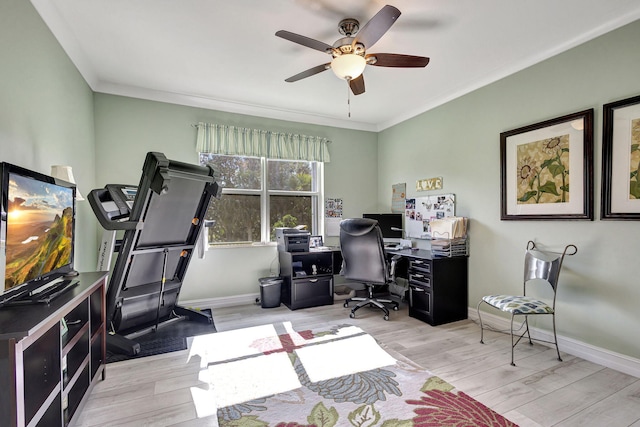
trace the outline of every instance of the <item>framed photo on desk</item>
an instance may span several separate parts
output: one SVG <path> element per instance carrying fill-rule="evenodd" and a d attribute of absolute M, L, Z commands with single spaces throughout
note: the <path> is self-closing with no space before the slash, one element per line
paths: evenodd
<path fill-rule="evenodd" d="M 309 245 L 310 249 L 313 248 L 319 248 L 323 246 L 323 237 L 318 235 L 316 236 L 310 236 Z"/>

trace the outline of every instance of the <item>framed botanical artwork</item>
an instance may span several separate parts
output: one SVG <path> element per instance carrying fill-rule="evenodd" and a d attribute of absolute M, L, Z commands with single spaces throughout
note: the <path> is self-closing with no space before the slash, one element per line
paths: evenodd
<path fill-rule="evenodd" d="M 501 220 L 593 220 L 593 124 L 594 110 L 590 109 L 504 132 L 500 134 L 501 180 Z"/>
<path fill-rule="evenodd" d="M 601 220 L 640 220 L 640 96 L 634 97 L 604 105 L 603 136 L 602 193 Z"/>

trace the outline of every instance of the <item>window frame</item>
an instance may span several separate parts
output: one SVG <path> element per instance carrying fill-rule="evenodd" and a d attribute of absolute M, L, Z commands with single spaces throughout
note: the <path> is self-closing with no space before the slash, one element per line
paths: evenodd
<path fill-rule="evenodd" d="M 250 157 L 260 159 L 261 189 L 223 188 L 221 198 L 226 194 L 260 196 L 260 242 L 209 242 L 209 248 L 251 246 L 276 245 L 275 241 L 271 240 L 270 207 L 270 196 L 304 196 L 311 197 L 312 203 L 312 218 L 309 231 L 313 235 L 324 235 L 324 227 L 323 215 L 324 209 L 324 163 L 319 161 L 280 159 L 270 159 L 266 157 L 235 155 L 218 154 L 212 153 L 216 155 L 234 157 Z M 312 182 L 312 191 L 271 190 L 268 187 L 268 161 L 303 162 L 311 164 Z"/>

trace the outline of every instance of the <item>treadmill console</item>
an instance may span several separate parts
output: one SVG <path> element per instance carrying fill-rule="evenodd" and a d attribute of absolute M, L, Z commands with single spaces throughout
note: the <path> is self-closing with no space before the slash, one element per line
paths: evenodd
<path fill-rule="evenodd" d="M 108 184 L 102 189 L 92 190 L 89 195 L 88 200 L 97 218 L 103 227 L 108 230 L 122 228 L 114 225 L 129 218 L 138 190 L 138 186 L 115 184 Z"/>

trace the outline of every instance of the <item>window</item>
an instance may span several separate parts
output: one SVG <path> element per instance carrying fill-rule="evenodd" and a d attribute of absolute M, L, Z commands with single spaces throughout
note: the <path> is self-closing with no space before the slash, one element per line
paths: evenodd
<path fill-rule="evenodd" d="M 209 240 L 211 245 L 246 244 L 275 241 L 275 227 L 292 227 L 304 224 L 312 234 L 318 234 L 322 209 L 321 202 L 322 174 L 323 166 L 322 162 L 266 159 L 262 157 L 237 156 L 201 153 L 199 162 L 203 165 L 210 165 L 214 170 L 223 189 L 222 197 L 212 200 L 207 212 L 207 219 L 214 220 L 215 224 L 209 231 Z"/>

